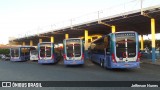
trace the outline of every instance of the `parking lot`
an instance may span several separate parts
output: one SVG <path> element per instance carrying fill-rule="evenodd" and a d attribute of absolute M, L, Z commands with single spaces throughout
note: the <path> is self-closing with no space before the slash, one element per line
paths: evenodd
<path fill-rule="evenodd" d="M 160 71 L 160 66 L 158 65 L 154 65 L 145 63 L 141 63 L 141 67 L 136 69 L 106 69 L 102 68 L 98 65 L 87 60 L 83 66 L 64 66 L 62 61 L 59 62 L 55 64 L 47 65 L 41 65 L 36 62 L 29 61 L 25 62 L 15 62 L 0 60 L 0 80 L 3 81 L 135 81 L 149 81 L 160 80 L 160 74 L 159 69 Z"/>

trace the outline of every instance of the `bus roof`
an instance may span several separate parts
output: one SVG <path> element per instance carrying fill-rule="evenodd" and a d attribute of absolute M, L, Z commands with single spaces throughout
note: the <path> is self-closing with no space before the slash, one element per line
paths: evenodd
<path fill-rule="evenodd" d="M 121 31 L 119 32 L 114 32 L 117 33 L 137 33 L 134 31 Z M 109 33 L 112 34 L 114 33 Z"/>
<path fill-rule="evenodd" d="M 13 47 L 13 49 L 16 48 L 27 48 L 32 47 L 36 48 L 33 46 L 15 46 L 17 47 Z"/>
<path fill-rule="evenodd" d="M 44 43 L 45 44 L 52 43 L 54 42 L 41 42 L 37 44 L 43 44 Z"/>
<path fill-rule="evenodd" d="M 75 39 L 79 39 L 83 40 L 80 38 L 69 38 L 67 39 L 63 39 L 66 40 Z"/>

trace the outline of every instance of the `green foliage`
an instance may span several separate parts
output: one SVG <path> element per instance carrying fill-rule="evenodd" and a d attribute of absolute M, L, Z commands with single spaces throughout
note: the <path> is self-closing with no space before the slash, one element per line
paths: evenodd
<path fill-rule="evenodd" d="M 0 54 L 9 54 L 10 53 L 10 49 L 0 49 Z"/>

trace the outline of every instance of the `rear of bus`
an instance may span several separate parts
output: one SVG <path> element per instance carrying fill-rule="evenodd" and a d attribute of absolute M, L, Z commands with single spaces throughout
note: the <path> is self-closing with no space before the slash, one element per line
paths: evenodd
<path fill-rule="evenodd" d="M 10 61 L 21 61 L 19 53 L 19 48 L 10 48 L 10 57 L 11 55 Z"/>
<path fill-rule="evenodd" d="M 54 44 L 50 42 L 41 42 L 43 43 L 39 43 L 38 46 L 38 63 L 43 64 L 55 63 L 54 55 L 53 50 L 54 52 L 54 46 L 53 48 Z"/>
<path fill-rule="evenodd" d="M 140 55 L 138 51 L 139 51 L 138 40 L 138 34 L 136 32 L 128 31 L 128 32 L 126 31 L 124 32 L 120 32 L 114 33 L 111 35 L 113 38 L 112 42 L 113 42 L 111 46 L 113 48 L 112 51 L 112 57 L 111 55 L 112 59 L 111 68 L 136 68 L 140 67 L 139 62 L 140 64 L 139 60 L 140 62 Z"/>
<path fill-rule="evenodd" d="M 73 65 L 84 64 L 84 58 L 83 47 L 82 40 L 81 39 L 71 38 L 70 39 L 66 39 L 63 41 L 64 45 L 64 55 L 63 56 L 64 60 L 64 64 L 67 65 Z"/>

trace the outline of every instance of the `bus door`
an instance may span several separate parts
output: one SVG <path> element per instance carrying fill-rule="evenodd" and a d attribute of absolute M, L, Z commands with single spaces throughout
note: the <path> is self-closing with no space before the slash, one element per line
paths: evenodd
<path fill-rule="evenodd" d="M 136 61 L 137 54 L 136 53 L 137 49 L 136 48 L 136 37 L 134 33 L 120 33 L 116 34 L 116 61 L 119 62 L 129 62 Z"/>
<path fill-rule="evenodd" d="M 44 59 L 45 60 L 51 59 L 51 45 L 49 43 L 48 45 L 44 45 L 40 46 L 40 59 Z"/>
<path fill-rule="evenodd" d="M 80 42 L 73 42 L 75 43 L 71 42 L 73 43 L 67 42 L 66 53 L 67 51 L 67 60 L 81 60 L 81 44 L 79 39 L 78 41 Z"/>

